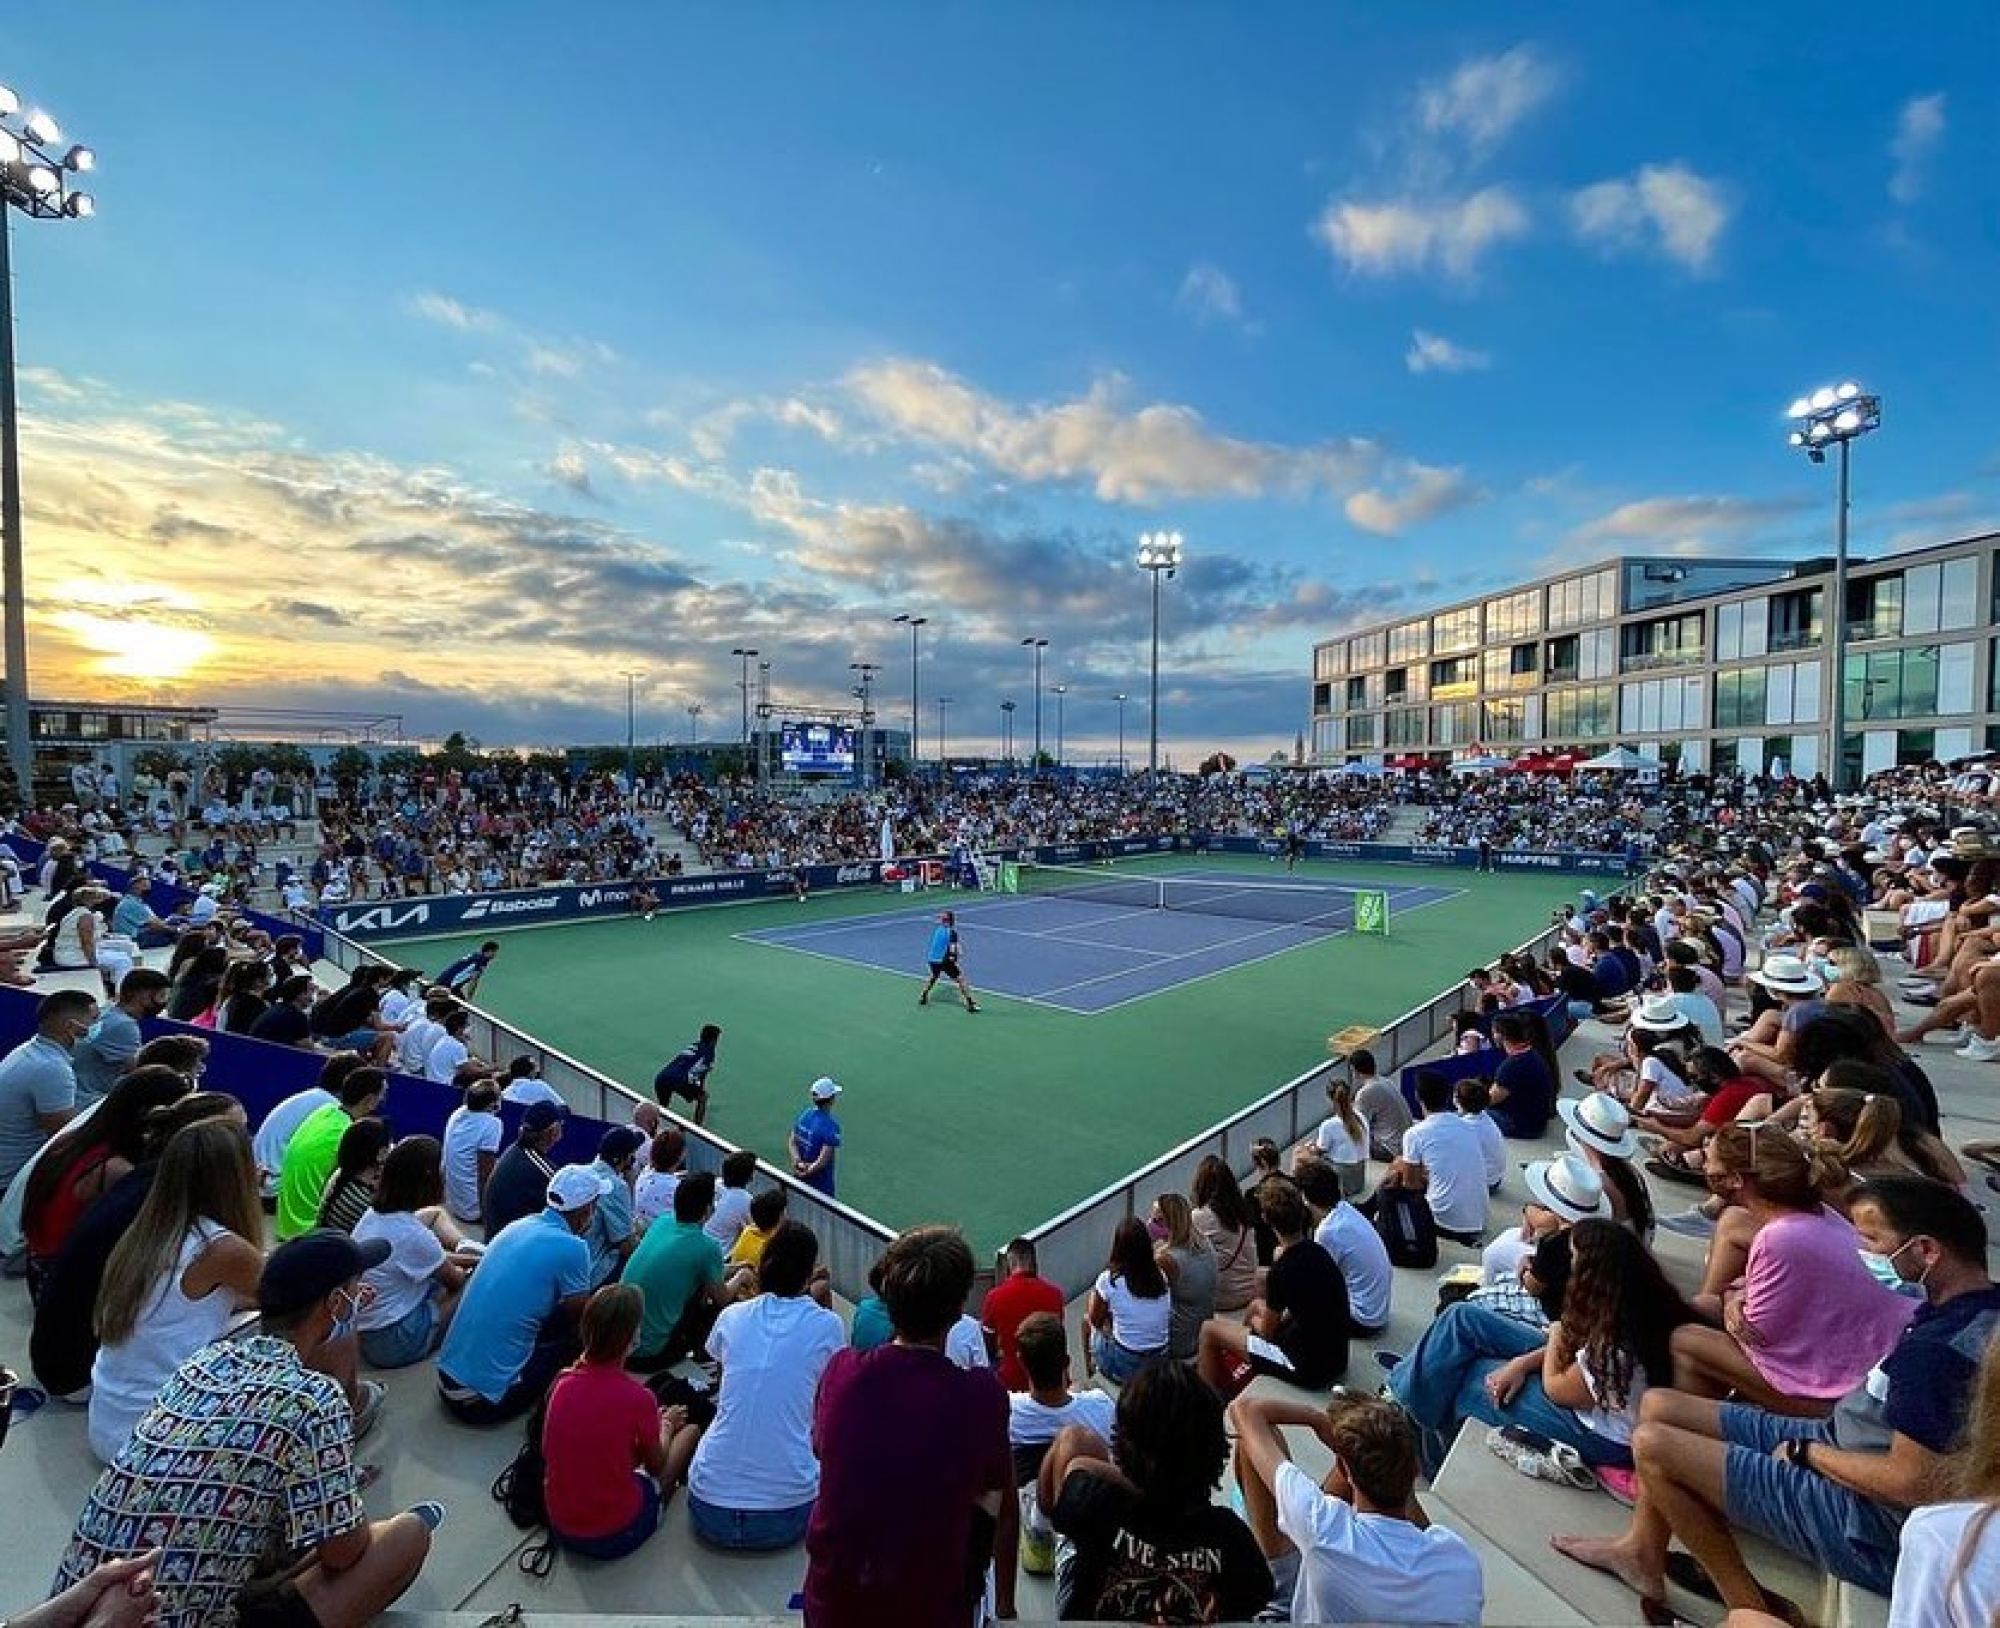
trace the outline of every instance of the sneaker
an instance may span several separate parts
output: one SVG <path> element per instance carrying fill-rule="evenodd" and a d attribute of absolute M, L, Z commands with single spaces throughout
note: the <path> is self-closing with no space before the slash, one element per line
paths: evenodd
<path fill-rule="evenodd" d="M 1707 1239 L 1715 1233 L 1716 1222 L 1697 1208 L 1678 1215 L 1661 1218 L 1656 1222 L 1659 1228 L 1681 1236 L 1699 1239 Z"/>
<path fill-rule="evenodd" d="M 1956 1049 L 1954 1055 L 1970 1060 L 1982 1062 L 2000 1062 L 2000 1036 L 1989 1039 L 1974 1033 L 1963 1046 Z"/>
<path fill-rule="evenodd" d="M 359 1383 L 357 1398 L 354 1407 L 354 1421 L 353 1440 L 357 1443 L 366 1437 L 379 1422 L 386 1402 L 386 1388 L 378 1381 L 364 1380 Z"/>
<path fill-rule="evenodd" d="M 928 993 L 920 994 L 919 999 L 917 1004 L 921 1007 L 928 1005 Z"/>
<path fill-rule="evenodd" d="M 418 1518 L 430 1532 L 435 1533 L 443 1523 L 447 1513 L 446 1506 L 440 1502 L 428 1500 L 412 1505 L 408 1512 Z"/>
<path fill-rule="evenodd" d="M 1596 1471 L 1597 1482 L 1602 1489 L 1616 1501 L 1628 1508 L 1635 1507 L 1640 1488 L 1636 1472 L 1628 1468 L 1599 1467 Z"/>
<path fill-rule="evenodd" d="M 965 1009 L 969 1013 L 978 1013 L 981 1009 L 977 1004 L 971 1003 L 967 1003 Z"/>

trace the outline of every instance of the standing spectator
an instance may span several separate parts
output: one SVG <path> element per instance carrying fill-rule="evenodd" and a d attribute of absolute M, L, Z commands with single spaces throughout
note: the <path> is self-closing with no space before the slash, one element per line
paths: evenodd
<path fill-rule="evenodd" d="M 1157 1195 L 1148 1229 L 1155 1242 L 1155 1255 L 1170 1288 L 1169 1358 L 1190 1363 L 1195 1359 L 1201 1326 L 1216 1312 L 1216 1263 L 1205 1238 L 1194 1225 L 1189 1201 L 1177 1191 Z"/>
<path fill-rule="evenodd" d="M 1115 1229 L 1106 1266 L 1098 1276 L 1088 1297 L 1082 1333 L 1085 1344 L 1087 1375 L 1101 1371 L 1114 1382 L 1124 1383 L 1141 1369 L 1162 1362 L 1167 1356 L 1172 1306 L 1168 1282 L 1159 1265 L 1147 1227 L 1136 1216 L 1126 1216 Z"/>
<path fill-rule="evenodd" d="M 301 1235 L 314 1226 L 327 1183 L 334 1170 L 341 1141 L 352 1122 L 378 1114 L 386 1097 L 387 1077 L 378 1067 L 359 1067 L 347 1073 L 336 1089 L 337 1103 L 315 1110 L 299 1127 L 285 1147 L 279 1176 L 275 1231 L 281 1240 Z"/>
<path fill-rule="evenodd" d="M 1211 1153 L 1198 1166 L 1192 1186 L 1193 1220 L 1207 1239 L 1217 1262 L 1216 1310 L 1223 1312 L 1241 1311 L 1256 1296 L 1258 1263 L 1252 1212 L 1227 1162 Z"/>
<path fill-rule="evenodd" d="M 1393 1082 L 1378 1076 L 1376 1058 L 1364 1047 L 1350 1054 L 1348 1061 L 1352 1084 L 1352 1105 L 1367 1127 L 1370 1157 L 1385 1164 L 1394 1160 L 1400 1155 L 1403 1137 L 1413 1123 L 1413 1116 L 1400 1091 Z"/>
<path fill-rule="evenodd" d="M 1000 1277 L 983 1302 L 981 1314 L 982 1329 L 998 1355 L 997 1373 L 1009 1392 L 1026 1391 L 1030 1379 L 1016 1348 L 1017 1333 L 1025 1318 L 1041 1312 L 1060 1317 L 1066 1301 L 1059 1286 L 1039 1276 L 1036 1251 L 1032 1241 L 1020 1236 L 1010 1241 L 1000 1255 Z"/>
<path fill-rule="evenodd" d="M 444 1189 L 440 1145 L 430 1136 L 404 1138 L 388 1151 L 371 1205 L 352 1230 L 357 1242 L 385 1241 L 390 1249 L 383 1262 L 369 1270 L 364 1281 L 370 1293 L 356 1319 L 362 1356 L 375 1368 L 407 1367 L 433 1354 L 451 1323 L 475 1256 L 466 1250 L 465 1240 L 443 1207 Z"/>
<path fill-rule="evenodd" d="M 1454 1624 L 1474 1628 L 1482 1621 L 1484 1590 L 1480 1559 L 1459 1535 L 1431 1524 L 1414 1495 L 1418 1466 L 1413 1428 L 1398 1407 L 1378 1398 L 1344 1394 L 1321 1406 L 1263 1397 L 1240 1396 L 1228 1409 L 1236 1434 L 1235 1470 L 1247 1519 L 1290 1604 L 1290 1621 L 1302 1623 Z M 1334 1456 L 1333 1467 L 1318 1485 L 1292 1461 L 1281 1432 L 1287 1426 L 1310 1430 Z"/>
<path fill-rule="evenodd" d="M 1251 1302 L 1242 1324 L 1213 1318 L 1201 1329 L 1197 1370 L 1218 1395 L 1240 1389 L 1239 1365 L 1246 1363 L 1251 1373 L 1275 1376 L 1307 1389 L 1323 1389 L 1345 1374 L 1352 1322 L 1346 1284 L 1336 1263 L 1310 1236 L 1310 1219 L 1304 1199 L 1294 1183 L 1272 1181 L 1261 1191 L 1260 1208 L 1278 1236 L 1278 1250 L 1267 1277 L 1265 1299 Z"/>
<path fill-rule="evenodd" d="M 116 1002 L 104 1008 L 72 1052 L 76 1107 L 84 1108 L 106 1096 L 115 1081 L 130 1067 L 144 1041 L 140 1025 L 164 1012 L 170 981 L 158 970 L 137 967 L 121 981 Z"/>
<path fill-rule="evenodd" d="M 0 1193 L 4 1193 L 38 1149 L 67 1123 L 75 1112 L 77 1088 L 71 1052 L 97 1020 L 97 1001 L 88 991 L 60 990 L 44 996 L 37 1007 L 35 1033 L 0 1060 Z"/>
<path fill-rule="evenodd" d="M 959 1368 L 943 1354 L 944 1338 L 963 1312 L 974 1278 L 974 1256 L 960 1235 L 941 1226 L 903 1232 L 882 1257 L 882 1293 L 896 1334 L 892 1342 L 869 1352 L 842 1351 L 829 1363 L 818 1393 L 814 1430 L 821 1463 L 821 1489 L 807 1530 L 806 1619 L 824 1624 L 960 1624 L 973 1620 L 988 1556 L 995 1557 L 996 1608 L 1003 1618 L 1013 1615 L 1018 1514 L 1011 1471 L 1006 1393 L 989 1371 Z"/>
<path fill-rule="evenodd" d="M 748 1220 L 751 1200 L 749 1185 L 755 1174 L 757 1161 L 753 1151 L 738 1149 L 723 1158 L 714 1207 L 705 1229 L 726 1254 L 732 1249 Z"/>
<path fill-rule="evenodd" d="M 810 1087 L 810 1105 L 794 1122 L 789 1141 L 794 1174 L 808 1185 L 830 1198 L 835 1196 L 835 1161 L 841 1142 L 841 1133 L 832 1107 L 843 1089 L 833 1078 L 822 1076 Z"/>
<path fill-rule="evenodd" d="M 481 1192 L 481 1208 L 486 1235 L 490 1240 L 515 1220 L 535 1215 L 543 1209 L 555 1169 L 550 1155 L 563 1134 L 566 1111 L 540 1103 L 531 1105 L 523 1115 L 516 1139 L 499 1157 Z"/>
<path fill-rule="evenodd" d="M 437 1383 L 445 1410 L 473 1426 L 495 1423 L 526 1413 L 546 1393 L 556 1374 L 579 1350 L 575 1331 L 589 1293 L 589 1251 L 583 1239 L 602 1189 L 599 1178 L 587 1166 L 568 1165 L 549 1182 L 545 1208 L 492 1238 L 470 1281 L 437 1355 Z"/>
<path fill-rule="evenodd" d="M 1042 1465 L 1039 1505 L 1076 1551 L 1058 1583 L 1057 1616 L 1098 1621 L 1211 1623 L 1248 1621 L 1270 1602 L 1275 1587 L 1271 1571 L 1244 1520 L 1211 1498 L 1230 1455 L 1221 1400 L 1190 1368 L 1172 1362 L 1142 1371 L 1123 1389 L 1116 1407 L 1116 1450 L 1090 1430 L 1071 1425 L 1057 1437 Z"/>
<path fill-rule="evenodd" d="M 360 1275 L 381 1256 L 343 1236 L 314 1234 L 280 1247 L 264 1266 L 254 1297 L 262 1315 L 257 1334 L 207 1345 L 174 1370 L 120 1454 L 98 1479 L 64 1552 L 53 1589 L 68 1589 L 105 1561 L 156 1551 L 161 1628 L 200 1628 L 227 1622 L 361 1628 L 384 1612 L 416 1579 L 443 1508 L 433 1504 L 371 1525 L 360 1503 L 349 1406 L 337 1383 L 305 1365 L 333 1339 L 360 1299 Z M 300 1558 L 280 1575 L 258 1573 L 273 1552 Z"/>
<path fill-rule="evenodd" d="M 335 1166 L 324 1191 L 315 1223 L 316 1228 L 351 1233 L 372 1204 L 390 1144 L 389 1124 L 371 1116 L 351 1123 L 343 1135 L 337 1150 Z"/>
<path fill-rule="evenodd" d="M 496 1165 L 504 1133 L 499 1113 L 500 1094 L 491 1081 L 479 1081 L 467 1088 L 462 1104 L 447 1116 L 442 1145 L 445 1206 L 454 1219 L 473 1225 L 483 1218 L 482 1197 Z"/>
<path fill-rule="evenodd" d="M 612 1561 L 633 1553 L 657 1530 L 663 1505 L 684 1475 L 699 1431 L 688 1423 L 684 1408 L 660 1408 L 648 1388 L 624 1370 L 635 1343 L 644 1309 L 639 1290 L 622 1284 L 602 1286 L 590 1297 L 581 1319 L 582 1353 L 577 1363 L 560 1374 L 550 1392 L 542 1434 L 545 1503 L 551 1535 L 561 1546 L 589 1558 Z"/>
<path fill-rule="evenodd" d="M 826 1305 L 826 1274 L 818 1267 L 816 1235 L 800 1224 L 785 1221 L 765 1249 L 760 1270 L 761 1294 L 722 1309 L 707 1339 L 707 1351 L 722 1366 L 716 1417 L 696 1447 L 689 1475 L 691 1527 L 699 1540 L 723 1549 L 766 1550 L 787 1547 L 804 1539 L 821 1476 L 813 1445 L 813 1404 L 827 1366 L 846 1343 L 840 1319 Z"/>

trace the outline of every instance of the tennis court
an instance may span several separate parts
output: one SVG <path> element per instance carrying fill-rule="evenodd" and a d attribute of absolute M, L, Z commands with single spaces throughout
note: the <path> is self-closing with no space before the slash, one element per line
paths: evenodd
<path fill-rule="evenodd" d="M 984 896 L 953 906 L 967 968 L 981 996 L 998 995 L 1087 1016 L 1106 1012 L 1353 930 L 1356 892 L 1371 888 L 1386 893 L 1391 920 L 1458 896 L 1460 889 L 1393 881 L 1315 882 L 1268 881 L 1214 868 L 1180 868 L 1127 877 L 1096 871 L 1034 866 L 1023 871 L 1025 892 L 1014 896 Z M 841 922 L 748 929 L 742 939 L 921 979 L 926 974 L 920 957 L 939 907 L 927 902 L 910 909 Z"/>
<path fill-rule="evenodd" d="M 1178 854 L 1121 861 L 1094 879 L 1205 880 L 1350 889 L 1389 884 L 1391 925 L 1387 938 L 1342 931 L 1343 899 L 1309 926 L 1137 909 L 1029 892 L 1018 898 L 935 889 L 913 895 L 861 890 L 732 905 L 509 931 L 478 995 L 481 1006 L 646 1095 L 655 1071 L 707 1021 L 723 1027 L 709 1124 L 722 1135 L 778 1159 L 813 1078 L 830 1073 L 844 1084 L 839 1195 L 891 1225 L 950 1218 L 983 1250 L 1067 1207 L 1326 1058 L 1326 1036 L 1349 1025 L 1379 1026 L 1426 999 L 1474 964 L 1534 936 L 1577 884 L 1557 877 L 1308 860 L 1293 874 L 1258 856 Z M 948 905 L 961 916 L 967 974 L 983 995 L 981 1013 L 967 1016 L 947 992 L 920 1009 L 914 995 L 935 913 Z M 475 932 L 382 945 L 384 953 L 433 972 L 487 935 Z M 1079 980 L 1107 973 L 1131 982 L 1119 999 L 1103 992 L 1089 1011 Z M 1010 964 L 1021 994 L 997 992 Z"/>

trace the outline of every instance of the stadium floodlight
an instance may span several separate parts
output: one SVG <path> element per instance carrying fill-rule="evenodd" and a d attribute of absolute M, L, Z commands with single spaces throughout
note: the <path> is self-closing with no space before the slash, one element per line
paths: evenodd
<path fill-rule="evenodd" d="M 1059 683 L 1052 686 L 1057 705 L 1055 768 L 1061 770 L 1064 760 L 1064 699 L 1068 691 L 1068 685 Z"/>
<path fill-rule="evenodd" d="M 1000 701 L 1000 709 L 1002 716 L 1002 752 L 1003 764 L 1011 768 L 1013 760 L 1013 715 L 1017 708 L 1017 703 L 1010 698 Z"/>
<path fill-rule="evenodd" d="M 1118 707 L 1118 724 L 1117 728 L 1118 744 L 1117 759 L 1119 776 L 1123 777 L 1126 773 L 1125 732 L 1125 706 L 1129 698 L 1125 692 L 1119 692 L 1114 697 Z"/>
<path fill-rule="evenodd" d="M 940 695 L 934 699 L 938 714 L 937 739 L 939 777 L 941 785 L 946 777 L 946 709 L 955 702 L 955 697 L 948 695 Z"/>
<path fill-rule="evenodd" d="M 893 618 L 894 624 L 907 626 L 910 634 L 911 664 L 910 707 L 911 727 L 909 753 L 913 773 L 920 761 L 919 699 L 919 629 L 928 623 L 929 617 L 900 613 Z"/>
<path fill-rule="evenodd" d="M 1151 673 L 1149 707 L 1149 776 L 1156 778 L 1158 771 L 1159 708 L 1159 651 L 1160 583 L 1163 576 L 1170 581 L 1181 567 L 1183 538 L 1179 531 L 1159 531 L 1141 534 L 1136 564 L 1151 575 Z"/>
<path fill-rule="evenodd" d="M 1846 790 L 1845 711 L 1845 674 L 1847 639 L 1847 575 L 1850 502 L 1850 449 L 1853 442 L 1881 426 L 1881 400 L 1850 379 L 1835 386 L 1823 387 L 1793 402 L 1788 414 L 1797 424 L 1787 435 L 1788 444 L 1801 451 L 1812 464 L 1824 464 L 1829 443 L 1838 447 L 1835 562 L 1829 605 L 1831 681 L 1828 707 L 1830 758 L 1825 771 L 1835 792 Z"/>
<path fill-rule="evenodd" d="M 860 701 L 860 739 L 857 773 L 860 786 L 865 790 L 870 784 L 870 737 L 872 730 L 871 694 L 874 678 L 882 669 L 879 663 L 862 661 L 849 663 L 849 670 L 858 676 L 852 692 Z"/>
<path fill-rule="evenodd" d="M 739 682 L 742 704 L 741 731 L 741 743 L 746 749 L 750 743 L 749 724 L 749 696 L 750 692 L 749 663 L 761 653 L 755 647 L 733 647 L 730 654 L 740 660 L 741 674 Z"/>
<path fill-rule="evenodd" d="M 1031 772 L 1039 772 L 1042 753 L 1041 705 L 1043 652 L 1049 644 L 1049 639 L 1031 636 L 1021 639 L 1021 646 L 1033 649 L 1034 665 L 1034 684 L 1033 719 L 1034 731 L 1033 754 L 1031 758 Z"/>
<path fill-rule="evenodd" d="M 0 574 L 3 578 L 7 756 L 24 808 L 35 805 L 23 559 L 22 502 L 19 468 L 17 382 L 10 230 L 14 211 L 38 220 L 90 218 L 96 206 L 88 193 L 70 190 L 64 177 L 93 168 L 96 155 L 79 144 L 57 152 L 62 135 L 59 123 L 43 109 L 23 113 L 23 102 L 13 89 L 0 85 Z"/>

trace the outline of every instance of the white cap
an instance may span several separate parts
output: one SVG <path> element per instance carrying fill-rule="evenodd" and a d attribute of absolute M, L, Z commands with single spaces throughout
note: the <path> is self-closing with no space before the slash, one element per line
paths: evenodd
<path fill-rule="evenodd" d="M 580 1210 L 597 1201 L 611 1190 L 611 1181 L 587 1165 L 571 1164 L 563 1167 L 554 1174 L 549 1183 L 546 1201 L 548 1207 L 565 1214 Z"/>
<path fill-rule="evenodd" d="M 843 1088 L 835 1080 L 828 1076 L 822 1076 L 814 1081 L 810 1089 L 810 1095 L 814 1101 L 825 1102 L 830 1101 L 841 1093 Z"/>

